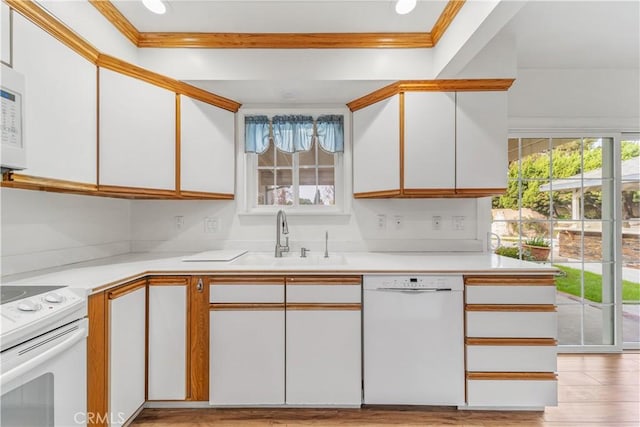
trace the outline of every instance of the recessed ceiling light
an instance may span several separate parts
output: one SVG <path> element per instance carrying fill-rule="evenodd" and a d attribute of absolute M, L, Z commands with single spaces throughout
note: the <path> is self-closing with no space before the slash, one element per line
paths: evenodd
<path fill-rule="evenodd" d="M 398 0 L 395 7 L 396 13 L 397 13 L 402 15 L 407 14 L 412 11 L 415 7 L 416 6 L 417 0 Z"/>
<path fill-rule="evenodd" d="M 159 14 L 164 14 L 167 10 L 166 6 L 162 0 L 142 0 L 143 5 L 149 10 L 154 13 Z"/>

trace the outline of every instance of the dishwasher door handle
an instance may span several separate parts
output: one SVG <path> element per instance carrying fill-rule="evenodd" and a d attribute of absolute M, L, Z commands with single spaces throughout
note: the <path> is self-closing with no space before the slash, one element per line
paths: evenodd
<path fill-rule="evenodd" d="M 372 290 L 378 291 L 387 292 L 415 293 L 441 292 L 449 292 L 453 290 L 450 288 L 393 288 L 385 287 L 383 288 L 377 288 Z"/>

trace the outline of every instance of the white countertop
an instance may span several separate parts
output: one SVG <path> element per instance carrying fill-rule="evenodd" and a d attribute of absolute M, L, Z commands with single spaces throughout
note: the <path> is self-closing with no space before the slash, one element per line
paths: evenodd
<path fill-rule="evenodd" d="M 487 253 L 334 253 L 327 259 L 317 255 L 311 255 L 306 259 L 300 259 L 298 254 L 290 254 L 280 259 L 273 258 L 273 253 L 250 252 L 232 261 L 226 262 L 183 262 L 182 257 L 193 254 L 183 253 L 133 253 L 38 271 L 9 276 L 2 279 L 2 284 L 59 284 L 88 290 L 94 292 L 140 277 L 148 275 L 180 274 L 185 275 L 244 273 L 277 274 L 291 273 L 302 274 L 395 274 L 402 273 L 449 274 L 454 273 L 473 274 L 552 274 L 557 271 L 553 266 L 523 261 Z"/>

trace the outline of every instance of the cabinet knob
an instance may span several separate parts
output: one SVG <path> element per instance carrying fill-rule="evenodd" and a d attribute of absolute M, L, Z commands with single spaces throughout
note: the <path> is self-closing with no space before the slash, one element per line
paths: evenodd
<path fill-rule="evenodd" d="M 199 278 L 196 287 L 197 291 L 201 293 L 202 292 L 203 292 L 204 287 L 202 278 Z"/>

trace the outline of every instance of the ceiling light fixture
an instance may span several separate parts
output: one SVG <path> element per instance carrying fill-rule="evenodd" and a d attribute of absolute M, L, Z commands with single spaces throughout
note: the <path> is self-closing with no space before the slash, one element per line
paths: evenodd
<path fill-rule="evenodd" d="M 407 14 L 412 11 L 415 7 L 417 2 L 417 0 L 398 0 L 395 7 L 396 13 L 397 13 L 401 15 Z"/>
<path fill-rule="evenodd" d="M 159 14 L 163 14 L 166 12 L 167 8 L 165 4 L 162 0 L 142 0 L 143 5 L 149 10 L 154 13 Z"/>

